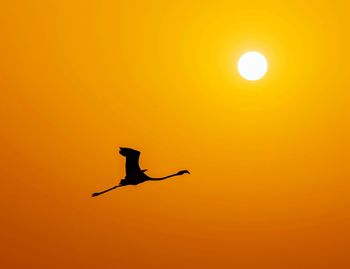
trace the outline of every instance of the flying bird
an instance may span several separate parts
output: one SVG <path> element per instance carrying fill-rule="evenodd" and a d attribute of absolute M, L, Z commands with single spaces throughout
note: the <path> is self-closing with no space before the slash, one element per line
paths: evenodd
<path fill-rule="evenodd" d="M 139 163 L 140 152 L 136 150 L 130 148 L 120 147 L 119 153 L 126 158 L 126 174 L 125 178 L 120 180 L 119 185 L 117 185 L 104 191 L 93 193 L 92 196 L 93 197 L 97 196 L 112 190 L 116 188 L 125 186 L 130 185 L 137 185 L 146 181 L 152 181 L 163 180 L 171 177 L 178 176 L 182 175 L 186 173 L 190 174 L 189 170 L 182 170 L 174 174 L 159 178 L 148 177 L 145 173 L 148 169 L 141 170 Z"/>

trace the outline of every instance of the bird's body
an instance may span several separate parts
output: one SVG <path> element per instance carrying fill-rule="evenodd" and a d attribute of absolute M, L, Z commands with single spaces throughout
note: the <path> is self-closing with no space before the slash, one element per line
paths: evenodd
<path fill-rule="evenodd" d="M 141 170 L 139 163 L 140 152 L 136 150 L 129 148 L 120 147 L 119 153 L 126 158 L 126 174 L 125 178 L 120 180 L 119 185 L 113 187 L 104 191 L 92 194 L 93 197 L 109 191 L 118 187 L 130 185 L 137 185 L 146 181 L 161 180 L 175 176 L 178 176 L 186 173 L 190 174 L 188 170 L 182 170 L 174 174 L 164 177 L 160 178 L 156 178 L 150 177 L 143 172 L 148 170 Z"/>

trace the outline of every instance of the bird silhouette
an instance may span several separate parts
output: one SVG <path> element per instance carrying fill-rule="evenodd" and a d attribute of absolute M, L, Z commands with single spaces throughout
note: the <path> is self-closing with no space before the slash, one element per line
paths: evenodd
<path fill-rule="evenodd" d="M 148 169 L 142 170 L 140 169 L 139 162 L 140 152 L 136 150 L 130 148 L 120 147 L 119 153 L 126 158 L 126 174 L 125 178 L 120 180 L 119 184 L 113 187 L 100 192 L 93 193 L 92 196 L 93 197 L 97 196 L 110 191 L 116 188 L 125 186 L 130 185 L 137 185 L 146 181 L 152 181 L 163 180 L 171 177 L 178 176 L 182 175 L 186 173 L 190 174 L 189 170 L 182 170 L 174 174 L 159 178 L 148 177 L 145 173 Z"/>

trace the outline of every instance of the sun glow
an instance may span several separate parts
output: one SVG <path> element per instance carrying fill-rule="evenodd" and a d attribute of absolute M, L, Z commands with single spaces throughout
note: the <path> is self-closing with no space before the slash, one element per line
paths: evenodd
<path fill-rule="evenodd" d="M 261 53 L 257 52 L 247 52 L 240 57 L 237 67 L 240 75 L 245 79 L 251 81 L 255 81 L 261 79 L 266 73 L 268 69 L 268 64 L 266 59 Z"/>

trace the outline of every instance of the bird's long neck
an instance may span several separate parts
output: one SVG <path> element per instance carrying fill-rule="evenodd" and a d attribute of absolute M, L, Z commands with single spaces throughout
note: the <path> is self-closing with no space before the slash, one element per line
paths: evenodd
<path fill-rule="evenodd" d="M 162 180 L 172 177 L 180 175 L 177 173 L 173 174 L 163 177 L 159 178 L 154 178 L 150 177 L 150 180 Z"/>

